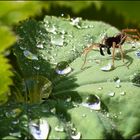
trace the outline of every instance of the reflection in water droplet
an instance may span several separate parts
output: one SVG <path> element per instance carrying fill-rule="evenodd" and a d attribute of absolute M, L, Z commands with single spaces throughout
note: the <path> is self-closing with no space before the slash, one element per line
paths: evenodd
<path fill-rule="evenodd" d="M 75 140 L 79 140 L 81 138 L 81 134 L 82 133 L 78 132 L 74 135 L 71 135 L 71 138 Z"/>
<path fill-rule="evenodd" d="M 124 92 L 122 92 L 119 94 L 123 96 L 127 93 L 123 91 Z"/>
<path fill-rule="evenodd" d="M 24 56 L 29 59 L 34 60 L 38 60 L 38 57 L 34 54 L 27 50 L 26 50 L 24 51 L 23 52 Z"/>
<path fill-rule="evenodd" d="M 43 45 L 44 44 L 37 44 L 37 48 L 44 48 Z"/>
<path fill-rule="evenodd" d="M 29 124 L 29 128 L 30 132 L 33 136 L 35 139 L 47 139 L 49 132 L 49 125 L 46 118 L 41 118 L 39 119 L 37 121 L 37 119 L 30 122 Z"/>
<path fill-rule="evenodd" d="M 60 132 L 64 132 L 64 127 L 60 126 L 56 126 L 55 129 L 55 131 Z"/>
<path fill-rule="evenodd" d="M 56 35 L 54 36 L 55 35 L 51 36 L 51 42 L 53 45 L 62 46 L 63 46 L 64 40 L 64 36 L 62 35 Z"/>
<path fill-rule="evenodd" d="M 108 95 L 112 97 L 115 96 L 115 92 L 109 92 Z"/>
<path fill-rule="evenodd" d="M 100 110 L 101 108 L 101 103 L 100 98 L 96 95 L 91 95 L 93 94 L 89 95 L 86 99 L 86 103 L 82 103 L 82 106 L 87 107 L 94 110 Z"/>
<path fill-rule="evenodd" d="M 59 62 L 56 67 L 56 70 L 55 70 L 57 74 L 62 75 L 64 75 L 70 73 L 72 70 L 71 66 L 70 68 L 68 62 L 64 61 L 61 62 Z"/>

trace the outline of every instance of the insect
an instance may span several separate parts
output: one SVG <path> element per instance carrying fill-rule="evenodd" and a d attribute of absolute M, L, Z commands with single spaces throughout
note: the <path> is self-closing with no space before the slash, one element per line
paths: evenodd
<path fill-rule="evenodd" d="M 131 39 L 131 38 L 134 39 L 140 40 L 140 34 L 138 30 L 136 29 L 123 29 L 122 31 L 115 36 L 111 37 L 109 37 L 105 36 L 101 42 L 102 43 L 95 43 L 88 47 L 84 49 L 83 54 L 85 54 L 85 57 L 84 62 L 81 68 L 81 70 L 84 66 L 85 65 L 87 56 L 90 51 L 94 49 L 99 48 L 101 56 L 102 55 L 104 55 L 103 49 L 107 49 L 107 53 L 110 54 L 111 54 L 111 53 L 110 49 L 113 48 L 112 51 L 112 64 L 113 62 L 112 67 L 114 68 L 115 53 L 115 49 L 118 48 L 120 49 L 121 57 L 121 58 L 123 61 L 124 63 L 124 53 L 122 49 L 122 46 L 126 40 Z M 135 33 L 135 35 L 129 34 L 126 33 Z"/>

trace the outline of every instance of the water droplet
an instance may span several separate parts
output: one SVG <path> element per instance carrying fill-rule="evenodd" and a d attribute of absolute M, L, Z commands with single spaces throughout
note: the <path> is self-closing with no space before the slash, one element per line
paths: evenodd
<path fill-rule="evenodd" d="M 64 127 L 60 126 L 56 126 L 55 129 L 55 131 L 60 132 L 64 132 Z"/>
<path fill-rule="evenodd" d="M 27 50 L 26 50 L 24 51 L 23 52 L 24 56 L 29 59 L 34 60 L 38 60 L 38 57 L 34 54 Z"/>
<path fill-rule="evenodd" d="M 64 37 L 59 35 L 57 35 L 53 36 L 55 35 L 51 36 L 51 42 L 53 45 L 62 46 L 63 46 L 64 42 Z"/>
<path fill-rule="evenodd" d="M 56 34 L 56 30 L 57 28 L 55 26 L 48 23 L 49 24 L 45 24 L 46 30 L 50 33 Z"/>
<path fill-rule="evenodd" d="M 81 22 L 82 18 L 78 17 L 76 18 L 72 18 L 70 24 L 80 29 L 81 27 Z"/>
<path fill-rule="evenodd" d="M 116 88 L 120 88 L 121 86 L 122 85 L 118 84 L 117 83 Z"/>
<path fill-rule="evenodd" d="M 112 70 L 113 66 L 110 62 L 109 64 L 101 68 L 102 71 L 108 71 Z"/>
<path fill-rule="evenodd" d="M 82 103 L 82 106 L 87 107 L 94 110 L 100 110 L 101 109 L 101 105 L 100 98 L 96 95 L 91 95 L 93 94 L 89 95 L 86 99 L 86 103 Z"/>
<path fill-rule="evenodd" d="M 124 92 L 122 92 L 119 94 L 123 96 L 127 93 L 123 91 Z"/>
<path fill-rule="evenodd" d="M 107 112 L 106 117 L 109 118 L 110 116 L 109 112 L 108 114 Z"/>
<path fill-rule="evenodd" d="M 101 62 L 101 60 L 95 59 L 95 63 L 100 64 Z"/>
<path fill-rule="evenodd" d="M 42 118 L 34 120 L 29 123 L 29 128 L 30 132 L 33 136 L 35 139 L 47 139 L 49 132 L 49 125 L 46 118 Z"/>
<path fill-rule="evenodd" d="M 21 137 L 21 132 L 15 132 L 13 133 L 9 133 L 10 136 L 19 137 Z"/>
<path fill-rule="evenodd" d="M 81 138 L 81 134 L 82 133 L 78 132 L 74 135 L 71 135 L 71 138 L 75 140 L 79 140 Z"/>
<path fill-rule="evenodd" d="M 56 108 L 52 108 L 50 111 L 51 113 L 56 114 Z"/>
<path fill-rule="evenodd" d="M 115 78 L 114 76 L 114 80 L 118 85 L 121 81 L 117 75 Z"/>
<path fill-rule="evenodd" d="M 70 68 L 68 62 L 64 61 L 61 62 L 59 62 L 56 67 L 56 70 L 55 70 L 57 74 L 62 75 L 64 75 L 70 73 L 72 70 L 71 66 Z"/>
<path fill-rule="evenodd" d="M 13 124 L 15 125 L 19 123 L 19 120 L 14 120 L 16 121 L 12 121 L 12 125 Z"/>
<path fill-rule="evenodd" d="M 86 117 L 86 114 L 82 114 L 82 117 Z"/>
<path fill-rule="evenodd" d="M 115 92 L 109 92 L 108 95 L 112 97 L 115 96 Z"/>
<path fill-rule="evenodd" d="M 99 87 L 98 90 L 102 90 L 103 88 L 104 87 Z"/>
<path fill-rule="evenodd" d="M 37 44 L 37 48 L 44 48 L 43 45 L 44 44 Z"/>
<path fill-rule="evenodd" d="M 39 70 L 40 68 L 40 66 L 34 66 L 34 69 Z"/>
<path fill-rule="evenodd" d="M 140 60 L 140 50 L 136 51 L 135 53 L 138 59 L 139 58 Z"/>
<path fill-rule="evenodd" d="M 71 101 L 71 97 L 68 97 L 66 100 L 66 102 L 70 102 Z"/>
<path fill-rule="evenodd" d="M 8 112 L 5 113 L 5 116 L 9 118 L 11 117 L 15 118 L 15 117 L 19 116 L 22 111 L 21 109 L 17 108 L 13 109 L 12 111 Z"/>

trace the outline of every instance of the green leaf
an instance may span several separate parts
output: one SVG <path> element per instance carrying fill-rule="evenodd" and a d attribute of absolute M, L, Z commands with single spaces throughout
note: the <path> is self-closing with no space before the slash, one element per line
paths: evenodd
<path fill-rule="evenodd" d="M 1 0 L 0 5 L 0 18 L 2 23 L 5 24 L 9 25 L 17 23 L 22 20 L 24 20 L 28 17 L 33 16 L 35 13 L 38 14 L 41 12 L 41 6 L 42 8 L 41 2 L 37 2 L 25 1 L 18 1 L 2 2 Z"/>
<path fill-rule="evenodd" d="M 0 43 L 1 45 L 0 50 L 0 54 L 2 52 L 12 45 L 13 45 L 13 44 L 16 40 L 16 38 L 14 34 L 9 28 L 5 26 L 1 26 L 0 29 L 0 39 L 1 37 Z"/>
<path fill-rule="evenodd" d="M 0 56 L 0 65 L 1 63 L 0 68 L 0 104 L 6 102 L 8 97 L 9 87 L 12 83 L 11 76 L 13 76 L 12 72 L 10 70 L 11 66 L 8 64 L 8 60 L 1 55 Z"/>
<path fill-rule="evenodd" d="M 64 117 L 73 123 L 75 127 L 81 134 L 81 138 L 103 139 L 112 138 L 130 138 L 135 134 L 139 133 L 140 129 L 139 125 L 140 121 L 139 119 L 140 115 L 139 109 L 140 105 L 139 100 L 139 87 L 134 85 L 131 81 L 131 79 L 140 69 L 139 57 L 136 52 L 140 47 L 139 42 L 126 42 L 123 46 L 125 63 L 122 62 L 120 53 L 116 53 L 115 62 L 115 69 L 106 72 L 101 70 L 101 68 L 112 62 L 112 57 L 107 55 L 103 56 L 100 55 L 99 51 L 91 51 L 88 56 L 85 68 L 81 70 L 85 58 L 82 54 L 84 48 L 93 43 L 101 43 L 101 41 L 105 35 L 110 36 L 115 35 L 120 32 L 116 28 L 102 22 L 83 20 L 79 18 L 75 19 L 66 19 L 46 16 L 43 22 L 37 22 L 33 20 L 27 20 L 18 27 L 16 32 L 21 38 L 15 46 L 14 51 L 18 61 L 18 63 L 23 74 L 23 78 L 32 77 L 38 75 L 42 75 L 48 78 L 52 83 L 53 88 L 51 94 L 52 98 L 56 99 L 56 102 L 50 101 L 58 109 L 57 114 L 64 112 Z M 84 106 L 82 104 L 89 95 L 93 95 L 98 96 L 101 103 L 101 109 L 96 112 L 93 108 L 91 113 L 91 109 Z M 72 129 L 67 126 L 68 130 L 67 134 L 71 137 Z M 60 106 L 58 104 L 58 98 L 62 102 Z M 49 135 L 55 135 L 52 131 Z M 95 130 L 97 133 L 92 134 Z M 84 114 L 85 117 L 80 117 Z M 61 69 L 64 68 L 64 71 Z"/>

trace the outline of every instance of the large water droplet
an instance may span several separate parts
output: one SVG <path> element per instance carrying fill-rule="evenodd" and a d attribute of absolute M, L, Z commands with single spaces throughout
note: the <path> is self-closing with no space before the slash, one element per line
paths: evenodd
<path fill-rule="evenodd" d="M 60 35 L 54 35 L 52 36 L 51 37 L 51 42 L 53 45 L 62 46 L 63 46 L 64 42 L 64 36 Z"/>
<path fill-rule="evenodd" d="M 94 110 L 100 110 L 101 108 L 101 103 L 100 98 L 96 95 L 91 95 L 93 94 L 89 95 L 86 99 L 86 102 L 81 104 L 83 105 L 81 106 L 87 107 Z"/>
<path fill-rule="evenodd" d="M 34 60 L 38 60 L 38 57 L 34 54 L 27 50 L 26 50 L 24 51 L 23 52 L 24 56 L 29 59 Z"/>
<path fill-rule="evenodd" d="M 59 62 L 56 67 L 56 70 L 55 70 L 57 74 L 62 75 L 64 75 L 70 73 L 72 70 L 71 66 L 70 68 L 68 62 L 64 61 L 61 62 Z"/>
<path fill-rule="evenodd" d="M 49 125 L 46 118 L 42 118 L 34 120 L 29 123 L 29 128 L 30 132 L 33 136 L 35 139 L 47 139 L 49 132 Z"/>
<path fill-rule="evenodd" d="M 112 70 L 113 66 L 110 62 L 109 64 L 101 68 L 102 71 L 108 71 Z"/>

